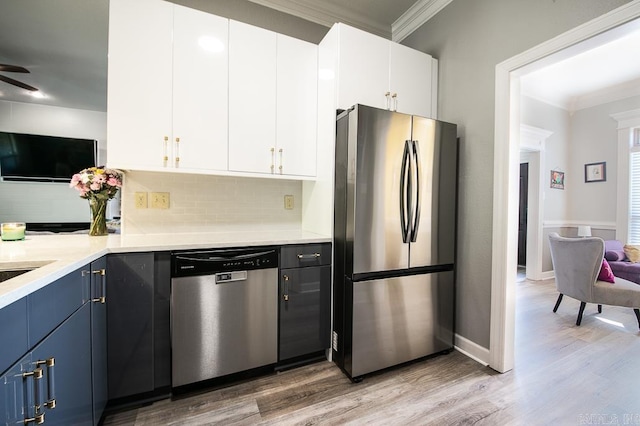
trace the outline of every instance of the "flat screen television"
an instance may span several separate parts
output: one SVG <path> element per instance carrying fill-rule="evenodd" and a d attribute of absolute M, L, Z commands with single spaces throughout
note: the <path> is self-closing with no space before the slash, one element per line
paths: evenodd
<path fill-rule="evenodd" d="M 68 182 L 73 174 L 96 164 L 97 144 L 96 140 L 5 132 L 0 132 L 0 177 L 6 181 Z"/>

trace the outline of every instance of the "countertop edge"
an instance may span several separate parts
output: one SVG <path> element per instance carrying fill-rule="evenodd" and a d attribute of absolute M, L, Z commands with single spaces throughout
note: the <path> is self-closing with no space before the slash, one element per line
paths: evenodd
<path fill-rule="evenodd" d="M 0 309 L 1 309 L 44 287 L 58 279 L 78 269 L 107 254 L 143 252 L 152 252 L 242 247 L 279 246 L 299 244 L 331 243 L 332 239 L 326 236 L 303 232 L 298 236 L 291 236 L 280 238 L 266 237 L 260 238 L 253 235 L 252 239 L 230 238 L 224 241 L 204 241 L 194 242 L 180 241 L 180 238 L 174 238 L 175 242 L 136 242 L 136 240 L 147 236 L 138 237 L 117 239 L 112 236 L 108 237 L 88 237 L 96 239 L 104 239 L 103 246 L 80 252 L 74 252 L 59 259 L 54 259 L 49 263 L 32 271 L 0 283 Z M 39 254 L 39 259 L 31 259 L 28 254 L 21 258 L 6 260 L 0 257 L 0 262 L 10 265 L 12 260 L 16 263 L 32 261 L 42 261 L 43 255 Z M 169 235 L 161 238 L 169 239 L 173 237 Z M 78 238 L 88 238 L 79 234 Z"/>

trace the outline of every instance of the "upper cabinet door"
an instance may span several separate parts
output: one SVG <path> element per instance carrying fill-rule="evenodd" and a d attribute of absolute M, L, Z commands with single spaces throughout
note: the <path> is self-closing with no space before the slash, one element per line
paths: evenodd
<path fill-rule="evenodd" d="M 396 43 L 390 43 L 389 87 L 392 94 L 397 94 L 392 99 L 391 109 L 401 112 L 427 117 L 432 117 L 431 104 L 432 95 L 431 91 L 432 79 L 432 56 Z"/>
<path fill-rule="evenodd" d="M 282 35 L 278 34 L 277 39 L 277 111 L 276 115 L 277 129 L 276 133 L 277 141 L 277 160 L 275 172 L 285 175 L 316 176 L 317 103 L 318 77 L 318 54 L 317 45 Z"/>
<path fill-rule="evenodd" d="M 228 20 L 220 17 L 177 5 L 174 5 L 173 37 L 173 137 L 171 143 L 173 150 L 173 160 L 177 167 L 191 169 L 227 170 L 228 122 L 228 93 L 227 89 L 228 75 Z"/>
<path fill-rule="evenodd" d="M 275 173 L 277 157 L 275 149 L 276 135 L 276 33 L 232 20 L 229 24 L 229 170 L 242 172 Z"/>
<path fill-rule="evenodd" d="M 382 38 L 348 26 L 340 24 L 339 68 L 338 97 L 338 108 L 346 109 L 358 103 L 374 107 L 387 109 L 390 101 L 390 96 L 385 96 L 389 89 L 389 41 Z"/>
<path fill-rule="evenodd" d="M 111 0 L 109 21 L 108 102 L 108 148 L 107 157 L 109 165 L 124 168 L 133 166 L 156 168 L 163 167 L 164 160 L 165 138 L 171 138 L 172 90 L 172 41 L 173 7 L 171 3 L 154 0 Z"/>

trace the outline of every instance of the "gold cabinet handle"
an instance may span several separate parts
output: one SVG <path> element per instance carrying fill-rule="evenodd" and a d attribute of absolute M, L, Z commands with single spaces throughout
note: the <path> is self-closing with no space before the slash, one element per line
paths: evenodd
<path fill-rule="evenodd" d="M 167 167 L 168 163 L 168 158 L 169 160 L 168 153 L 168 140 L 169 140 L 168 136 L 164 136 L 163 141 L 163 167 Z"/>
<path fill-rule="evenodd" d="M 91 272 L 96 275 L 100 275 L 101 279 L 101 296 L 98 297 L 91 300 L 91 301 L 95 303 L 99 303 L 103 304 L 106 303 L 106 271 L 105 269 L 102 269 L 98 270 Z"/>
<path fill-rule="evenodd" d="M 271 165 L 270 167 L 272 175 L 274 173 L 275 165 L 275 149 L 273 146 L 271 149 L 270 147 L 271 157 Z"/>
<path fill-rule="evenodd" d="M 390 98 L 391 92 L 386 92 L 385 95 L 386 109 L 389 110 L 390 110 Z"/>
<path fill-rule="evenodd" d="M 283 170 L 283 150 L 281 147 L 279 150 L 279 156 L 280 162 L 279 169 L 279 173 L 282 174 Z"/>
<path fill-rule="evenodd" d="M 43 377 L 43 372 L 42 368 L 38 367 L 31 371 L 22 373 L 22 377 L 25 379 L 29 377 L 32 377 L 34 381 L 33 389 L 34 395 L 34 417 L 24 419 L 24 424 L 32 423 L 39 424 L 44 423 L 44 413 L 40 413 L 42 406 L 41 397 L 42 399 L 42 392 L 41 388 L 42 384 L 41 380 Z"/>
<path fill-rule="evenodd" d="M 177 137 L 175 139 L 175 146 L 174 163 L 176 168 L 180 167 L 179 166 L 180 158 L 179 149 L 180 139 L 181 138 Z"/>
<path fill-rule="evenodd" d="M 51 357 L 45 360 L 40 360 L 36 362 L 36 366 L 45 365 L 47 369 L 47 399 L 43 404 L 49 409 L 56 409 L 55 386 L 55 357 Z"/>
<path fill-rule="evenodd" d="M 287 275 L 283 275 L 284 285 L 284 290 L 283 299 L 285 302 L 289 301 L 288 288 L 288 284 L 289 278 Z"/>
<path fill-rule="evenodd" d="M 394 106 L 393 111 L 397 111 L 397 103 L 398 105 L 397 93 L 393 93 L 392 96 Z"/>

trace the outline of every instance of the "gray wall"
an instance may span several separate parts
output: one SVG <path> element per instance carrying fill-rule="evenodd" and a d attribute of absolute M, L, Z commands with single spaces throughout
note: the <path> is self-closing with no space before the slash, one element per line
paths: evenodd
<path fill-rule="evenodd" d="M 490 324 L 491 258 L 492 232 L 493 164 L 494 127 L 495 65 L 532 47 L 628 2 L 627 0 L 454 0 L 449 5 L 405 40 L 404 44 L 430 54 L 439 59 L 439 118 L 459 124 L 459 134 L 461 138 L 460 167 L 457 315 L 456 321 L 458 334 L 484 347 L 489 347 Z"/>

